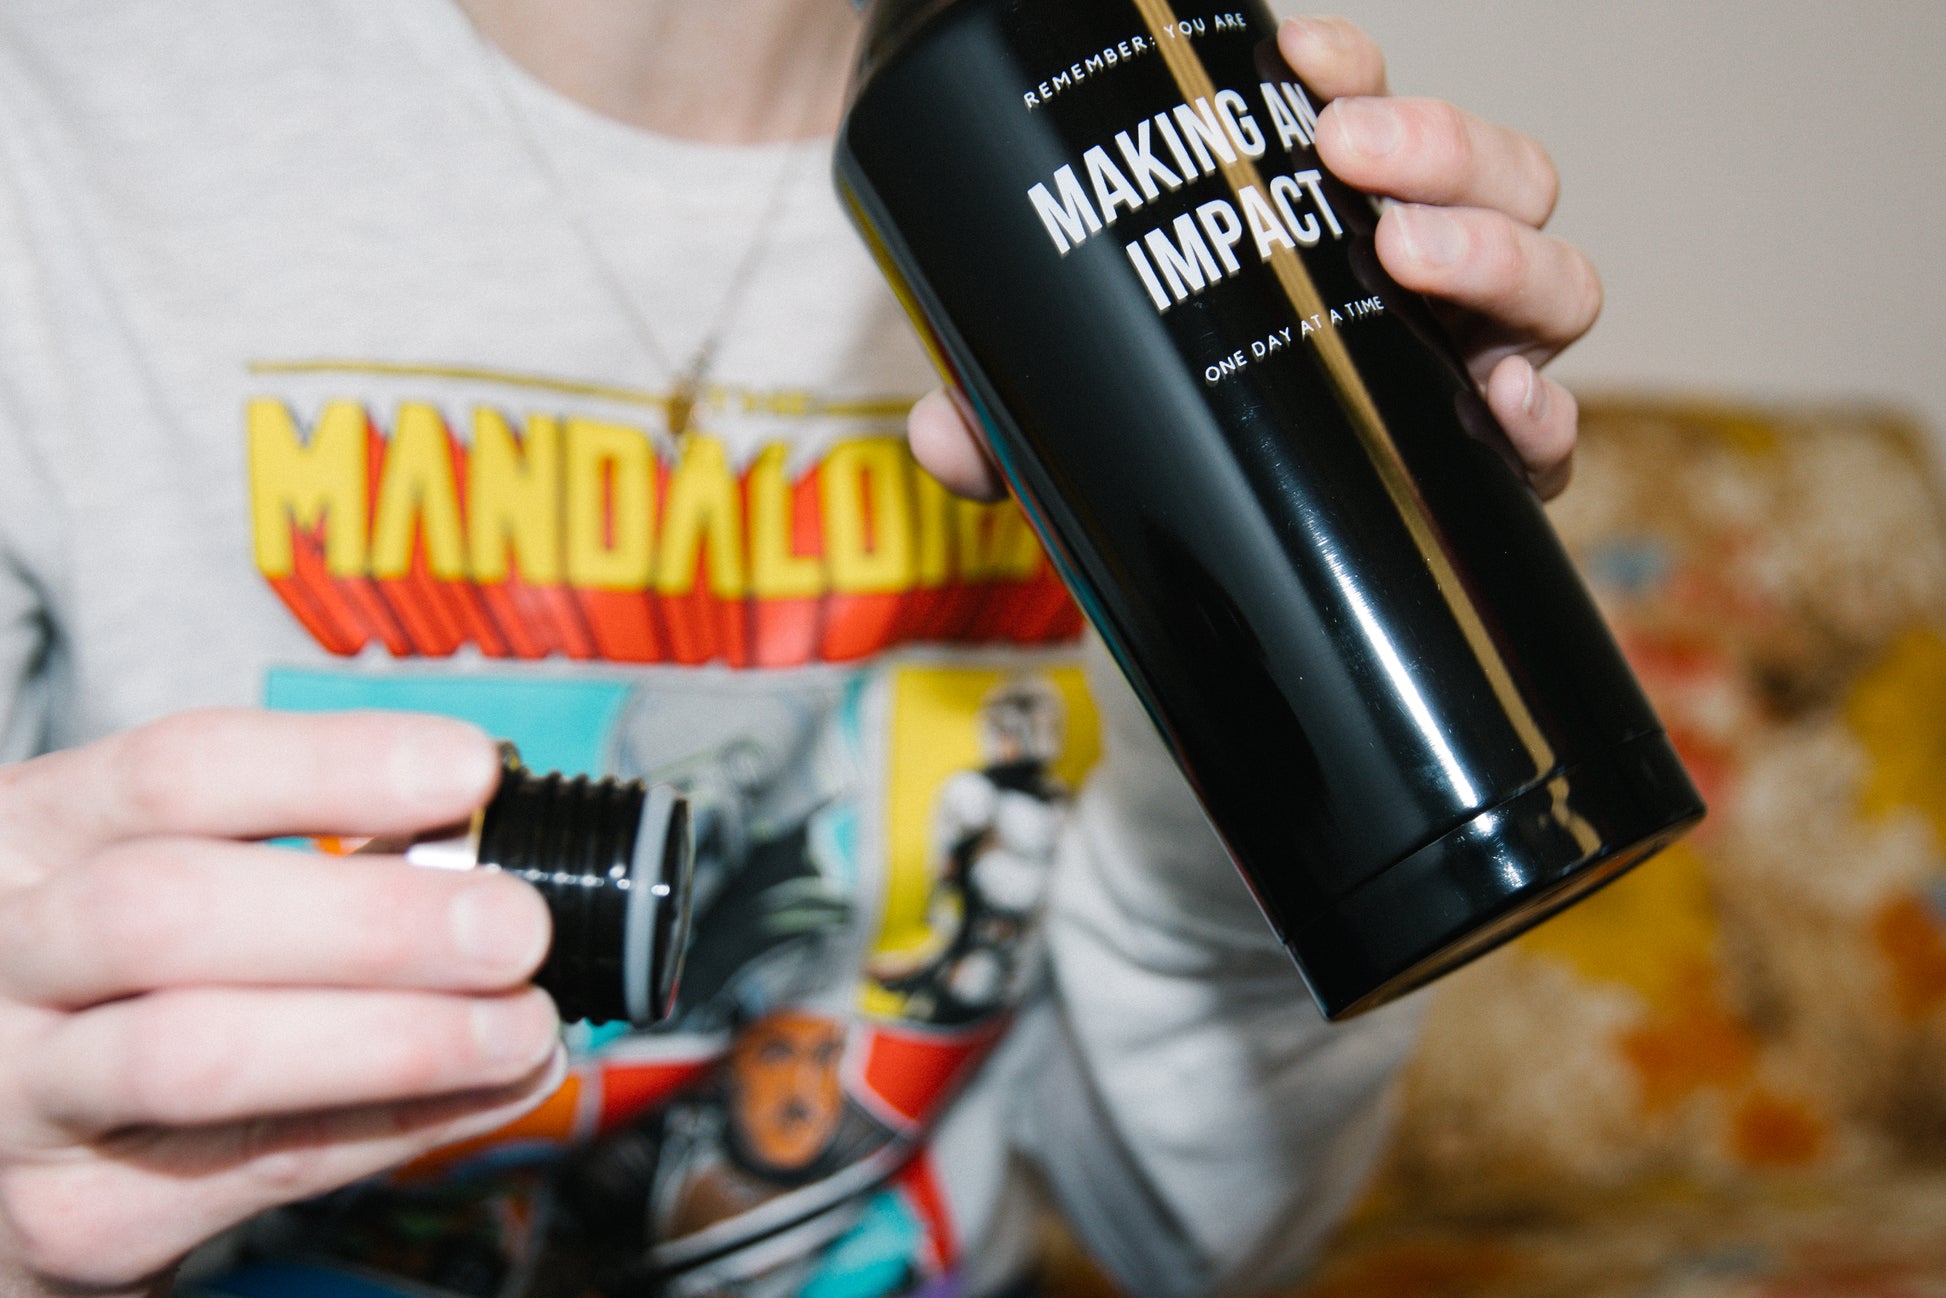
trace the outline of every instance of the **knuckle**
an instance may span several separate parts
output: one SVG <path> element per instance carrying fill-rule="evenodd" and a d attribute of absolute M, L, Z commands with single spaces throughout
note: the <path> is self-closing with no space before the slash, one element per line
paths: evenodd
<path fill-rule="evenodd" d="M 1603 310 L 1604 290 L 1599 272 L 1589 258 L 1571 245 L 1551 239 L 1545 260 L 1545 273 L 1551 299 L 1547 305 L 1543 335 L 1557 350 L 1582 337 L 1593 327 Z"/>
<path fill-rule="evenodd" d="M 408 981 L 414 969 L 424 964 L 427 951 L 444 949 L 448 922 L 444 913 L 452 880 L 443 872 L 396 869 L 374 863 L 371 868 L 343 874 L 345 885 L 356 890 L 349 905 L 355 919 L 346 928 L 342 967 L 348 978 L 389 984 Z"/>
<path fill-rule="evenodd" d="M 0 981 L 14 994 L 25 1000 L 38 1002 L 42 998 L 44 977 L 35 967 L 41 962 L 35 957 L 71 949 L 70 933 L 59 914 L 58 891 L 46 885 L 0 899 L 0 932 L 7 935 L 5 945 L 0 947 Z"/>
<path fill-rule="evenodd" d="M 79 1177 L 44 1174 L 40 1169 L 16 1168 L 0 1174 L 0 1221 L 4 1221 L 8 1248 L 29 1274 L 58 1281 L 81 1282 L 98 1278 L 103 1260 L 100 1236 L 110 1234 L 97 1223 L 95 1196 L 88 1194 Z"/>
<path fill-rule="evenodd" d="M 462 1021 L 450 1022 L 430 1030 L 424 1014 L 411 1014 L 401 1011 L 384 1033 L 387 1057 L 382 1084 L 390 1094 L 400 1096 L 431 1094 L 444 1089 L 455 1072 L 472 1064 L 479 1051 Z"/>
<path fill-rule="evenodd" d="M 23 808 L 35 802 L 35 763 L 28 761 L 0 765 L 0 829 L 17 829 Z"/>
<path fill-rule="evenodd" d="M 266 1203 L 284 1203 L 303 1198 L 330 1184 L 331 1149 L 321 1121 L 263 1119 L 248 1125 L 243 1138 L 243 1153 L 249 1175 Z"/>
<path fill-rule="evenodd" d="M 120 848 L 104 851 L 82 870 L 69 877 L 63 904 L 78 911 L 74 927 L 85 933 L 100 962 L 97 967 L 134 987 L 167 977 L 177 956 L 197 942 L 211 921 L 200 872 L 178 857 L 151 849 Z"/>
<path fill-rule="evenodd" d="M 1549 151 L 1540 141 L 1531 136 L 1520 134 L 1518 138 L 1528 155 L 1527 169 L 1535 178 L 1536 189 L 1534 200 L 1536 212 L 1533 224 L 1538 227 L 1545 225 L 1552 216 L 1559 202 L 1561 186 L 1560 173 Z"/>
<path fill-rule="evenodd" d="M 1442 100 L 1427 100 L 1417 105 L 1412 117 L 1413 138 L 1424 164 L 1440 173 L 1450 194 L 1460 193 L 1478 164 L 1477 144 L 1466 117 L 1456 106 Z"/>
<path fill-rule="evenodd" d="M 169 718 L 124 734 L 116 759 L 114 776 L 121 800 L 140 824 L 170 823 L 181 818 L 191 784 L 184 776 L 200 767 L 201 737 L 207 726 L 207 719 L 192 713 Z"/>
<path fill-rule="evenodd" d="M 1473 248 L 1483 297 L 1496 305 L 1513 305 L 1524 297 L 1528 287 L 1527 257 L 1518 232 L 1511 220 L 1490 218 L 1480 222 L 1474 232 Z"/>
<path fill-rule="evenodd" d="M 1578 432 L 1579 418 L 1579 404 L 1571 389 L 1561 384 L 1548 380 L 1552 385 L 1550 399 L 1554 406 L 1554 414 L 1559 426 L 1568 439 L 1568 448 L 1572 450 L 1574 438 Z"/>
<path fill-rule="evenodd" d="M 69 795 L 69 785 L 59 778 L 49 778 L 50 766 L 58 767 L 59 758 L 47 756 L 0 766 L 0 872 L 9 877 L 7 882 L 27 882 L 45 877 L 51 867 L 48 858 L 65 845 L 59 832 L 69 827 L 64 797 Z"/>
<path fill-rule="evenodd" d="M 1572 259 L 1581 282 L 1582 313 L 1578 323 L 1577 336 L 1591 328 L 1601 315 L 1605 304 L 1605 288 L 1599 271 L 1590 258 L 1576 250 Z"/>
<path fill-rule="evenodd" d="M 262 1188 L 267 1201 L 278 1204 L 299 1200 L 311 1196 L 326 1180 L 327 1155 L 321 1148 L 291 1147 L 268 1152 L 254 1164 L 255 1178 Z"/>
<path fill-rule="evenodd" d="M 1353 61 L 1361 78 L 1376 86 L 1383 86 L 1385 72 L 1385 63 L 1382 51 L 1376 42 L 1361 26 L 1346 17 L 1331 17 L 1326 20 L 1340 53 Z"/>
<path fill-rule="evenodd" d="M 232 1041 L 220 1017 L 199 1012 L 193 998 L 156 997 L 129 1014 L 114 1056 L 115 1085 L 133 1116 L 146 1123 L 174 1126 L 194 1125 L 227 1111 L 239 1078 L 240 1044 Z"/>

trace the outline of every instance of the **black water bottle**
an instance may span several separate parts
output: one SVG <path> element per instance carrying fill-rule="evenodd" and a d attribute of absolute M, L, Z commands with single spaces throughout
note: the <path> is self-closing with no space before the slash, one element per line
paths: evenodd
<path fill-rule="evenodd" d="M 1375 205 L 1325 172 L 1313 149 L 1318 104 L 1276 52 L 1274 19 L 1260 3 L 1171 4 L 1166 0 L 874 0 L 835 167 L 841 194 L 947 374 L 968 394 L 994 455 L 1064 576 L 1128 676 L 1324 1011 L 1335 1018 L 1383 1003 L 1512 936 L 1664 846 L 1701 816 L 1703 806 L 1451 343 L 1422 302 L 1386 277 L 1374 254 Z"/>

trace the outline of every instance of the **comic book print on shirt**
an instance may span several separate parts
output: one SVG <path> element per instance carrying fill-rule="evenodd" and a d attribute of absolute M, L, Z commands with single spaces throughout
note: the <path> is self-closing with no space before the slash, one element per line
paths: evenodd
<path fill-rule="evenodd" d="M 360 1274 L 462 1294 L 866 1297 L 957 1293 L 961 1233 L 927 1150 L 933 1125 L 998 1042 L 1042 970 L 1041 910 L 1067 797 L 1098 752 L 1097 721 L 1067 649 L 1081 621 L 1016 508 L 954 501 L 913 465 L 888 404 L 876 417 L 799 404 L 821 435 L 778 440 L 708 423 L 676 442 L 597 407 L 510 415 L 493 403 L 335 397 L 314 387 L 302 398 L 262 395 L 245 410 L 256 567 L 301 625 L 329 653 L 362 659 L 339 670 L 280 670 L 267 682 L 270 705 L 297 710 L 390 707 L 455 714 L 517 744 L 528 766 L 675 783 L 690 800 L 697 855 L 693 933 L 674 1014 L 652 1031 L 576 1024 L 572 1073 L 550 1100 L 503 1132 L 437 1153 L 391 1178 L 281 1215 L 279 1258 L 300 1246 Z M 389 659 L 474 658 L 465 671 Z"/>
<path fill-rule="evenodd" d="M 295 1213 L 350 1261 L 462 1292 L 496 1292 L 523 1251 L 551 1258 L 535 1275 L 579 1293 L 891 1295 L 949 1281 L 959 1259 L 958 1234 L 925 1152 L 929 1126 L 998 1040 L 1040 968 L 1039 914 L 1067 794 L 1096 757 L 1100 736 L 1078 669 L 1041 655 L 998 668 L 925 663 L 769 677 L 671 672 L 583 680 L 281 671 L 269 681 L 269 703 L 291 709 L 394 705 L 472 719 L 563 766 L 678 784 L 691 801 L 698 849 L 694 933 L 674 1015 L 652 1032 L 580 1024 L 572 1075 L 546 1104 L 504 1131 L 422 1160 L 390 1187 Z M 457 1256 L 489 1289 L 442 1271 Z"/>

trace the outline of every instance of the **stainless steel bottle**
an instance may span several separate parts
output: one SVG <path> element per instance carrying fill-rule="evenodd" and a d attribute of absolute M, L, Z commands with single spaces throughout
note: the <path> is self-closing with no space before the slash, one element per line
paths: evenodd
<path fill-rule="evenodd" d="M 1131 680 L 1324 1011 L 1335 1018 L 1384 1002 L 1508 938 L 1664 846 L 1702 815 L 1702 805 L 1456 353 L 1425 305 L 1385 276 L 1372 249 L 1377 209 L 1324 171 L 1312 147 L 1318 104 L 1276 53 L 1274 20 L 1260 3 L 1173 6 L 1165 0 L 875 0 L 835 167 L 841 194 L 948 375 L 966 391 L 997 459 L 1063 574 Z"/>

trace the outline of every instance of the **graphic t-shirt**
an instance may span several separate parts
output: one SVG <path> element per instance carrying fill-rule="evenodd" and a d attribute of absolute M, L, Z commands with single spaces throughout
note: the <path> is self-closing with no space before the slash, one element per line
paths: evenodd
<path fill-rule="evenodd" d="M 212 1293 L 628 1293 L 844 1296 L 996 1292 L 1022 1275 L 1038 1203 L 1022 1167 L 1030 1160 L 1095 1244 L 1149 1293 L 1191 1292 L 1239 1266 L 1264 1275 L 1308 1249 L 1353 1193 L 1383 1125 L 1380 1086 L 1408 1039 L 1396 1016 L 1327 1035 L 1130 698 L 1081 670 L 1081 620 L 1015 506 L 956 500 L 915 467 L 902 437 L 906 409 L 936 378 L 832 196 L 824 144 L 725 149 L 646 135 L 578 109 L 485 47 L 446 0 L 100 0 L 85 7 L 25 0 L 0 15 L 0 757 L 80 742 L 196 704 L 427 709 L 466 718 L 515 743 L 529 767 L 671 782 L 692 800 L 698 853 L 694 937 L 675 1014 L 654 1031 L 572 1025 L 573 1072 L 554 1098 L 507 1132 L 256 1223 L 228 1242 Z"/>

